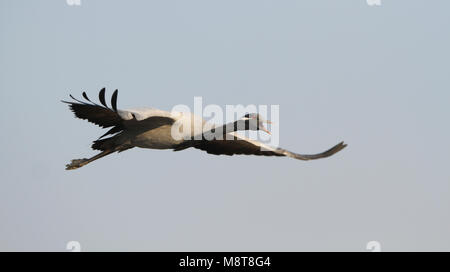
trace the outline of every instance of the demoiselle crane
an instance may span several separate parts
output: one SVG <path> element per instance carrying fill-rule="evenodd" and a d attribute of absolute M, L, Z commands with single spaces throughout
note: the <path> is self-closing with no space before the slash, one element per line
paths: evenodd
<path fill-rule="evenodd" d="M 271 122 L 265 120 L 258 114 L 253 113 L 247 114 L 237 121 L 218 127 L 205 128 L 206 121 L 199 117 L 189 113 L 169 112 L 152 108 L 121 110 L 117 109 L 117 102 L 118 90 L 114 91 L 111 100 L 111 108 L 107 106 L 105 98 L 105 87 L 99 93 L 99 100 L 101 105 L 93 102 L 89 99 L 85 92 L 81 93 L 86 101 L 79 100 L 70 95 L 73 101 L 61 101 L 68 104 L 77 118 L 84 119 L 101 127 L 110 129 L 92 144 L 92 149 L 102 151 L 91 158 L 75 159 L 66 165 L 66 170 L 76 169 L 105 156 L 115 152 L 121 152 L 136 147 L 154 149 L 170 149 L 178 151 L 188 148 L 196 148 L 215 155 L 233 155 L 237 154 L 273 156 L 285 156 L 301 160 L 311 160 L 328 157 L 345 148 L 346 144 L 341 142 L 328 150 L 321 153 L 310 155 L 297 154 L 281 148 L 275 148 L 237 134 L 236 131 L 243 130 L 262 130 L 269 133 L 263 124 Z M 113 135 L 107 139 L 103 137 Z"/>

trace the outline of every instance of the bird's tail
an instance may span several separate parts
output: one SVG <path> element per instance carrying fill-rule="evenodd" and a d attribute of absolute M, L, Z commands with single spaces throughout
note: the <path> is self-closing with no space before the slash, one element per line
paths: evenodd
<path fill-rule="evenodd" d="M 95 150 L 106 151 L 104 150 L 113 149 L 116 145 L 116 138 L 114 137 L 109 137 L 111 138 L 101 139 L 95 140 L 92 145 L 91 148 Z"/>
<path fill-rule="evenodd" d="M 133 147 L 130 142 L 127 136 L 122 133 L 119 133 L 111 137 L 104 139 L 98 139 L 94 141 L 91 147 L 92 149 L 101 151 L 112 150 L 116 151 L 121 152 L 128 149 Z"/>

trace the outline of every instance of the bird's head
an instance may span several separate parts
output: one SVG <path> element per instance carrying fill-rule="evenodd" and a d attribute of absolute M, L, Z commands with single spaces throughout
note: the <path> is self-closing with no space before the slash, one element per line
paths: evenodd
<path fill-rule="evenodd" d="M 248 113 L 241 118 L 240 121 L 244 122 L 246 130 L 255 130 L 253 131 L 261 130 L 269 134 L 271 134 L 264 125 L 264 123 L 271 124 L 272 122 L 268 120 L 265 120 L 260 114 L 254 113 Z"/>

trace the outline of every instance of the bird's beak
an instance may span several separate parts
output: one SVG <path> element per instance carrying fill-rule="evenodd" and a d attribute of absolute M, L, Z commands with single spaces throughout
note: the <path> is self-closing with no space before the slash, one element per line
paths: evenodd
<path fill-rule="evenodd" d="M 261 124 L 260 127 L 260 129 L 269 134 L 270 135 L 272 134 Z M 269 120 L 265 120 L 260 123 L 262 123 L 272 124 L 273 123 Z"/>

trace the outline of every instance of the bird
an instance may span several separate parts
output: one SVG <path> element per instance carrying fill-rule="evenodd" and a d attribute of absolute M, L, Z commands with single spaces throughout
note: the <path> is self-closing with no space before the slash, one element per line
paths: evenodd
<path fill-rule="evenodd" d="M 251 155 L 287 157 L 305 161 L 329 157 L 347 146 L 344 142 L 340 142 L 331 148 L 321 153 L 309 155 L 296 153 L 277 147 L 270 146 L 238 134 L 237 131 L 249 130 L 256 131 L 261 130 L 271 134 L 265 127 L 265 123 L 271 124 L 270 120 L 266 120 L 258 113 L 248 113 L 238 120 L 221 126 L 210 125 L 201 117 L 185 112 L 170 112 L 153 108 L 138 108 L 126 110 L 121 110 L 117 108 L 118 89 L 114 91 L 111 97 L 111 107 L 107 105 L 105 97 L 106 89 L 102 88 L 98 95 L 100 104 L 91 101 L 85 92 L 82 93 L 84 101 L 78 99 L 70 94 L 71 101 L 60 101 L 67 104 L 76 117 L 85 120 L 103 128 L 109 128 L 109 130 L 92 143 L 92 149 L 101 152 L 91 158 L 74 159 L 66 166 L 66 170 L 74 170 L 112 153 L 125 151 L 135 147 L 151 149 L 170 149 L 177 151 L 193 148 L 201 150 L 214 155 Z"/>

